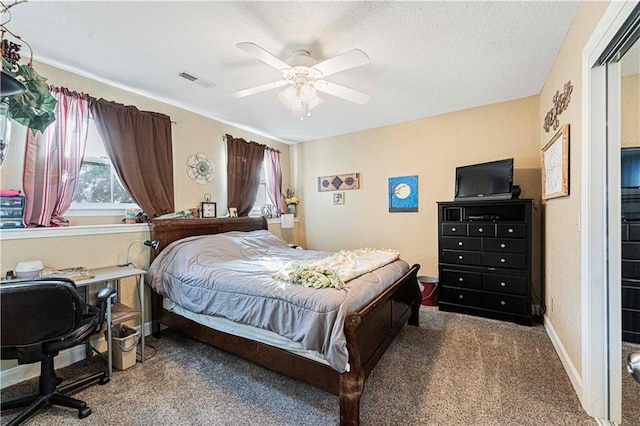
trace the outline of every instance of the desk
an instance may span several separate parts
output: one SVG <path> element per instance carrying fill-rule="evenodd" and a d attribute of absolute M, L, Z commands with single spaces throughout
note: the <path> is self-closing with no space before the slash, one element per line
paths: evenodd
<path fill-rule="evenodd" d="M 112 346 L 112 339 L 111 330 L 112 326 L 127 321 L 135 319 L 139 319 L 140 323 L 141 363 L 145 362 L 145 344 L 144 321 L 145 317 L 144 300 L 144 277 L 146 271 L 129 266 L 111 266 L 109 267 L 90 269 L 95 276 L 87 279 L 75 281 L 77 288 L 79 288 L 101 283 L 115 283 L 115 288 L 117 292 L 117 301 L 112 308 L 111 303 L 107 303 L 106 315 L 107 333 L 107 344 L 108 372 L 110 378 L 113 370 Z M 137 282 L 140 301 L 140 311 L 136 311 L 120 302 L 120 280 L 128 277 L 138 277 Z"/>

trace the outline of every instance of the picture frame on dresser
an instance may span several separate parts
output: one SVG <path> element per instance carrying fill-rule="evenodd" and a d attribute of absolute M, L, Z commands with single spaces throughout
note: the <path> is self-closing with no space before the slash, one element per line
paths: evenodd
<path fill-rule="evenodd" d="M 545 200 L 569 195 L 569 124 L 565 124 L 542 149 L 542 195 Z"/>

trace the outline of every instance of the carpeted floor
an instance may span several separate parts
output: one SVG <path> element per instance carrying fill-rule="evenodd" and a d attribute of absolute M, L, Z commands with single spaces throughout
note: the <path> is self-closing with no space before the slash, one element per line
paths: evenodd
<path fill-rule="evenodd" d="M 435 308 L 421 307 L 421 327 L 405 326 L 367 381 L 361 404 L 361 424 L 366 425 L 592 425 L 596 423 L 584 412 L 546 333 L 542 327 L 525 327 L 509 323 L 450 313 L 440 312 Z M 104 386 L 93 386 L 74 395 L 88 402 L 94 413 L 84 420 L 77 419 L 76 412 L 61 408 L 50 408 L 32 418 L 27 425 L 81 424 L 87 425 L 334 425 L 339 423 L 338 397 L 270 371 L 199 342 L 169 332 L 160 340 L 149 338 L 147 342 L 157 349 L 155 356 L 146 362 L 114 374 L 112 381 Z M 103 367 L 103 361 L 96 356 L 87 361 L 63 369 L 59 374 L 69 380 Z M 2 400 L 37 391 L 36 379 L 2 390 Z M 2 424 L 6 424 L 14 414 L 8 411 L 2 416 Z"/>

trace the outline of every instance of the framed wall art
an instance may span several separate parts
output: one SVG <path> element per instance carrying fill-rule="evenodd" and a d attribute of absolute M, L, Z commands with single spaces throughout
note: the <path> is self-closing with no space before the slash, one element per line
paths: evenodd
<path fill-rule="evenodd" d="M 360 188 L 360 173 L 350 173 L 347 174 L 318 177 L 317 187 L 319 192 L 344 190 L 354 190 Z"/>
<path fill-rule="evenodd" d="M 418 212 L 418 175 L 411 175 L 413 176 L 393 177 L 388 178 L 388 194 L 389 212 Z"/>
<path fill-rule="evenodd" d="M 343 192 L 335 192 L 333 195 L 333 204 L 336 205 L 341 205 L 345 203 L 345 193 Z"/>
<path fill-rule="evenodd" d="M 569 124 L 565 124 L 542 149 L 542 195 L 543 199 L 550 199 L 569 195 Z"/>

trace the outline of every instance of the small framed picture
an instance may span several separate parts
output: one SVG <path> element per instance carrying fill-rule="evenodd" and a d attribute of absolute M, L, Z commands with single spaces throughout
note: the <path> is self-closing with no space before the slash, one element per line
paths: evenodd
<path fill-rule="evenodd" d="M 217 206 L 215 202 L 205 201 L 201 203 L 201 217 L 204 218 L 213 218 L 217 217 Z"/>
<path fill-rule="evenodd" d="M 337 192 L 333 194 L 333 204 L 336 205 L 340 205 L 344 204 L 345 200 L 345 193 L 343 192 Z"/>
<path fill-rule="evenodd" d="M 238 217 L 237 210 L 237 208 L 230 207 L 229 210 L 229 217 L 234 218 Z"/>

